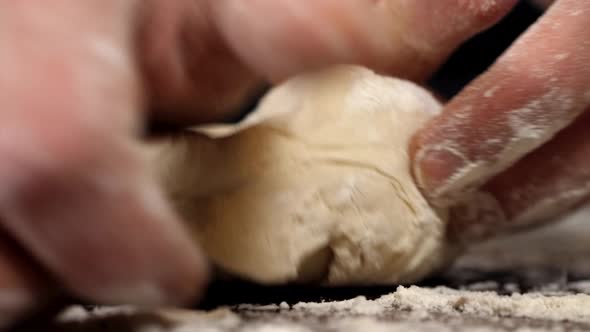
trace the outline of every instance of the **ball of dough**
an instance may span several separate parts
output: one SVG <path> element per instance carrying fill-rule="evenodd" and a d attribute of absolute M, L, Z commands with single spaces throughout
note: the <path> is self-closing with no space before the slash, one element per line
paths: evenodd
<path fill-rule="evenodd" d="M 445 211 L 434 211 L 419 192 L 410 173 L 407 149 L 411 135 L 441 109 L 431 94 L 409 82 L 381 76 L 361 67 L 339 66 L 294 78 L 273 89 L 264 97 L 255 111 L 239 124 L 203 127 L 153 146 L 152 155 L 158 176 L 180 213 L 189 223 L 198 241 L 215 264 L 232 273 L 254 281 L 271 284 L 291 282 L 319 282 L 331 285 L 410 283 L 424 277 L 445 263 L 450 251 L 445 241 Z"/>

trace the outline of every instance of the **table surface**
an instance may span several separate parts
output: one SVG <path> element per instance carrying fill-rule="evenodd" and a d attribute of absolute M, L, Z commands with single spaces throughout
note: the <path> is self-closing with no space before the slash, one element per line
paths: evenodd
<path fill-rule="evenodd" d="M 564 222 L 532 232 L 505 237 L 474 247 L 444 275 L 414 287 L 343 288 L 265 287 L 236 283 L 218 283 L 213 285 L 200 310 L 172 310 L 146 311 L 125 307 L 112 308 L 75 306 L 70 308 L 54 323 L 41 322 L 44 331 L 85 332 L 154 332 L 158 331 L 175 332 L 205 331 L 210 332 L 268 332 L 272 331 L 289 332 L 428 331 L 590 331 L 590 294 L 590 245 L 590 209 L 569 217 Z"/>

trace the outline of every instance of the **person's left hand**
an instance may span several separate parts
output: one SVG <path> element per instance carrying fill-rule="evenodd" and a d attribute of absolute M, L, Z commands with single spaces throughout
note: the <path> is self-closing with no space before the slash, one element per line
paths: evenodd
<path fill-rule="evenodd" d="M 265 82 L 278 82 L 299 72 L 334 63 L 360 63 L 385 73 L 422 82 L 460 43 L 498 20 L 517 0 L 493 1 L 438 0 L 434 1 L 394 0 L 307 0 L 156 0 L 20 1 L 0 0 L 0 119 L 0 178 L 3 186 L 0 198 L 0 223 L 3 231 L 0 244 L 0 314 L 8 320 L 39 303 L 54 281 L 69 292 L 97 303 L 175 304 L 197 293 L 205 278 L 199 253 L 146 172 L 147 168 L 136 148 L 139 141 L 137 130 L 146 119 L 184 125 L 227 119 Z M 35 271 L 34 266 L 42 266 L 51 276 Z"/>

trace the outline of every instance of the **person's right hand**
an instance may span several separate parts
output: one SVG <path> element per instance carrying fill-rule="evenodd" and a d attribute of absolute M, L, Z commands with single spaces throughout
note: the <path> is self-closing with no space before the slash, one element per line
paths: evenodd
<path fill-rule="evenodd" d="M 590 193 L 590 84 L 590 1 L 558 0 L 549 9 L 489 70 L 474 81 L 447 104 L 442 115 L 435 119 L 416 135 L 412 148 L 416 180 L 434 205 L 452 207 L 451 235 L 466 242 L 475 242 L 500 233 L 523 229 L 550 221 L 586 202 Z"/>

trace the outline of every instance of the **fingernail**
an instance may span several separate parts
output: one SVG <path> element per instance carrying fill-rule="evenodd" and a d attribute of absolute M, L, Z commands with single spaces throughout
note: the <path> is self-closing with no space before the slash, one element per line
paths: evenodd
<path fill-rule="evenodd" d="M 414 170 L 414 174 L 417 183 L 427 197 L 436 205 L 446 206 L 453 197 L 447 197 L 450 190 L 454 188 L 454 183 L 461 175 L 462 171 L 467 165 L 466 160 L 459 153 L 447 148 L 433 148 L 429 147 L 423 149 L 416 154 Z"/>

